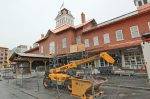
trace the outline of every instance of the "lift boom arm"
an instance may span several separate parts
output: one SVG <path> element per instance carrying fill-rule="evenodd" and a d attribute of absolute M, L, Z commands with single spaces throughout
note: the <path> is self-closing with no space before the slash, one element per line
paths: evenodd
<path fill-rule="evenodd" d="M 58 68 L 52 69 L 51 70 L 52 73 L 58 73 L 63 71 L 67 71 L 69 69 L 75 68 L 79 65 L 81 65 L 92 61 L 100 58 L 101 57 L 102 58 L 109 63 L 114 64 L 115 60 L 108 54 L 106 52 L 102 52 L 102 53 L 99 54 L 101 55 L 97 55 L 84 59 L 72 61 L 72 62 L 66 65 L 62 66 Z"/>

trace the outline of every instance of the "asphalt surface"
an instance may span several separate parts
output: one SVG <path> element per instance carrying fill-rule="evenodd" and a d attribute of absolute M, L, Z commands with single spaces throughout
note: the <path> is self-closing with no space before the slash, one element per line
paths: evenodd
<path fill-rule="evenodd" d="M 141 90 L 137 90 L 128 88 L 112 87 L 108 86 L 108 88 L 106 85 L 104 88 L 103 86 L 104 94 L 105 95 L 101 95 L 103 96 L 96 98 L 99 99 L 150 99 L 150 91 Z"/>
<path fill-rule="evenodd" d="M 0 81 L 0 99 L 35 99 L 35 97 L 29 95 L 19 90 L 6 85 L 6 84 L 3 83 L 3 81 Z"/>
<path fill-rule="evenodd" d="M 79 99 L 77 98 L 76 98 L 63 91 L 60 91 L 60 95 L 58 98 L 58 94 L 56 90 L 52 90 L 50 89 L 48 90 L 43 87 L 42 83 L 42 79 L 36 78 L 32 78 L 30 79 L 24 79 L 23 82 L 24 80 L 23 86 L 19 85 L 22 84 L 18 81 L 16 84 L 16 80 L 8 80 L 10 81 L 6 80 L 0 81 L 0 99 Z M 145 78 L 132 77 L 122 76 L 124 77 L 116 76 L 108 76 L 108 82 L 109 83 L 105 84 L 100 88 L 104 91 L 104 94 L 101 96 L 94 98 L 97 99 L 150 99 L 150 92 L 149 90 L 139 89 L 130 88 L 120 87 L 115 86 L 118 85 L 133 86 L 135 87 L 140 86 L 150 88 Z M 108 84 L 110 85 L 108 86 L 107 84 Z"/>

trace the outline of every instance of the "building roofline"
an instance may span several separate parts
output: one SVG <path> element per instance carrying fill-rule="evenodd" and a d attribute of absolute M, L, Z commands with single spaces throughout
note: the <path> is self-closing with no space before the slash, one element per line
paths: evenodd
<path fill-rule="evenodd" d="M 73 30 L 81 28 L 85 25 L 91 22 L 95 22 L 93 23 L 97 24 L 95 20 L 96 19 L 92 19 L 90 20 L 89 20 L 86 22 L 82 24 L 80 24 L 76 26 L 66 25 L 69 27 L 63 28 L 65 29 L 60 29 L 61 28 L 64 26 L 66 26 L 64 25 L 55 29 L 51 31 L 51 30 L 48 31 L 46 35 L 45 37 L 35 42 L 38 43 L 39 43 L 45 40 L 50 36 L 48 35 L 47 34 L 50 33 L 57 34 L 63 32 L 61 31 L 65 31 L 69 29 L 75 29 Z M 61 30 L 57 31 L 55 30 L 59 29 Z M 49 31 L 50 31 L 50 32 L 49 33 Z"/>
<path fill-rule="evenodd" d="M 32 48 L 24 52 L 24 53 L 28 53 L 32 51 L 40 49 L 39 48 L 39 46 Z"/>
<path fill-rule="evenodd" d="M 0 48 L 7 49 L 8 49 L 10 48 L 0 46 Z"/>
<path fill-rule="evenodd" d="M 14 52 L 9 59 L 10 61 L 14 61 L 14 58 L 18 56 L 23 57 L 35 58 L 39 58 L 48 59 L 51 57 L 49 56 L 40 54 L 36 54 L 26 53 L 18 53 Z"/>
<path fill-rule="evenodd" d="M 115 18 L 113 18 L 109 20 L 98 24 L 97 26 L 87 30 L 84 30 L 83 33 L 89 32 L 98 28 L 104 27 L 108 25 L 116 23 L 127 19 L 135 16 L 138 15 L 145 13 L 148 13 L 146 12 L 150 11 L 150 9 L 148 9 L 148 10 L 140 12 L 140 10 L 136 10 L 128 13 Z"/>
<path fill-rule="evenodd" d="M 98 24 L 97 26 L 87 30 L 83 31 L 83 33 L 89 32 L 98 28 L 108 26 L 106 25 L 114 24 L 115 23 L 123 20 L 129 18 L 138 14 L 138 11 L 134 11 L 120 16 L 118 17 L 116 17 L 111 19 Z"/>

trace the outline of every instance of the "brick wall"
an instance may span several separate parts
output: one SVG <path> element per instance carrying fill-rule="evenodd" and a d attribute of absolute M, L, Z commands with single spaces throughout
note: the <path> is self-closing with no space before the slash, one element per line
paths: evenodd
<path fill-rule="evenodd" d="M 140 15 L 124 20 L 114 23 L 113 24 L 98 28 L 92 31 L 84 33 L 82 36 L 84 42 L 84 39 L 89 39 L 90 43 L 90 47 L 85 49 L 90 50 L 95 48 L 106 47 L 104 46 L 109 47 L 107 46 L 121 43 L 131 42 L 136 40 L 140 40 L 142 38 L 138 37 L 140 38 L 132 38 L 131 36 L 130 27 L 136 25 L 138 25 L 139 31 L 141 36 L 144 32 L 145 33 L 149 32 L 148 23 L 149 20 L 150 22 L 150 13 L 146 13 L 141 15 Z M 120 41 L 118 41 L 116 40 L 116 36 L 115 31 L 121 29 L 123 30 L 124 38 L 124 40 Z M 105 33 L 109 33 L 110 41 L 110 43 L 108 44 L 104 44 L 104 40 L 103 36 Z M 99 46 L 93 46 L 93 38 L 94 36 L 98 36 L 99 38 Z"/>
<path fill-rule="evenodd" d="M 130 17 L 128 17 L 119 21 L 106 25 L 99 27 L 98 28 L 98 24 L 96 29 L 92 29 L 91 31 L 87 32 L 84 33 L 83 31 L 87 29 L 92 28 L 94 27 L 92 23 L 89 23 L 83 27 L 77 28 L 76 30 L 72 29 L 68 29 L 58 33 L 51 33 L 48 38 L 40 42 L 39 43 L 39 51 L 43 45 L 43 50 L 44 54 L 49 54 L 49 46 L 50 42 L 54 41 L 56 45 L 56 54 L 64 54 L 69 52 L 69 46 L 76 43 L 75 40 L 77 36 L 81 36 L 82 41 L 84 44 L 84 39 L 89 39 L 90 41 L 90 47 L 88 48 L 86 48 L 86 50 L 99 49 L 105 50 L 105 47 L 108 51 L 110 47 L 110 49 L 113 49 L 121 47 L 125 47 L 130 45 L 130 46 L 134 45 L 132 46 L 140 45 L 141 39 L 141 37 L 136 38 L 132 38 L 131 36 L 130 27 L 136 25 L 138 26 L 140 34 L 141 35 L 144 33 L 150 32 L 148 26 L 148 21 L 150 21 L 150 14 L 149 12 L 145 13 L 146 12 Z M 116 30 L 121 30 L 119 29 L 123 30 L 124 40 L 120 41 L 117 41 L 116 38 L 116 33 L 115 35 Z M 110 41 L 110 43 L 108 44 L 104 44 L 104 40 L 103 36 L 105 33 L 109 33 Z M 99 40 L 99 45 L 97 46 L 93 46 L 93 38 L 94 36 L 98 36 Z M 63 38 L 67 38 L 67 48 L 62 49 L 62 40 Z"/>

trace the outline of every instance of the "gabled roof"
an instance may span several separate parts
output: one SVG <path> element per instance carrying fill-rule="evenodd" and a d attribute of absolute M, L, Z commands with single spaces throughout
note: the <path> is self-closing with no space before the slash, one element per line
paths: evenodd
<path fill-rule="evenodd" d="M 14 52 L 9 59 L 11 61 L 13 61 L 15 57 L 19 57 L 17 56 L 22 57 L 35 58 L 40 58 L 49 59 L 51 57 L 49 56 L 44 55 L 40 54 L 36 54 L 26 53 L 18 53 Z"/>
<path fill-rule="evenodd" d="M 56 34 L 56 33 L 60 33 L 62 31 L 66 30 L 70 28 L 74 29 L 74 26 L 73 26 L 66 24 L 64 25 L 63 25 L 51 31 Z"/>
<path fill-rule="evenodd" d="M 82 27 L 91 22 L 94 24 L 97 24 L 95 20 L 96 19 L 92 19 L 87 21 L 86 22 L 76 26 L 66 25 L 64 25 L 53 30 L 48 30 L 48 31 L 45 37 L 37 41 L 36 43 L 39 43 L 47 39 L 51 33 L 56 34 L 69 29 L 74 29 L 74 30 Z"/>
<path fill-rule="evenodd" d="M 83 32 L 85 33 L 96 29 L 102 27 L 112 24 L 113 24 L 120 21 L 133 17 L 144 13 L 150 12 L 150 9 L 148 9 L 144 11 L 141 12 L 139 12 L 144 9 L 141 9 L 142 10 L 137 10 L 126 14 L 120 16 L 107 21 L 103 22 L 99 24 L 95 27 L 88 29 L 84 30 Z"/>
<path fill-rule="evenodd" d="M 4 49 L 8 49 L 10 48 L 0 46 L 0 48 Z"/>
<path fill-rule="evenodd" d="M 51 33 L 54 33 L 50 30 L 49 29 L 47 33 L 46 33 L 45 37 L 35 42 L 37 43 L 41 42 L 47 39 Z"/>
<path fill-rule="evenodd" d="M 124 19 L 134 16 L 138 14 L 138 11 L 135 11 L 131 12 L 127 14 L 125 14 L 123 15 L 109 20 L 101 23 L 97 25 L 97 26 L 90 29 L 85 30 L 84 32 L 86 32 L 94 30 L 98 28 L 103 27 L 107 25 L 114 24 L 112 23 L 118 22 Z"/>
<path fill-rule="evenodd" d="M 91 22 L 96 25 L 97 25 L 97 21 L 96 23 L 95 19 L 91 19 L 89 20 L 84 23 L 80 24 L 74 27 L 77 28 L 75 29 L 80 28 Z"/>

